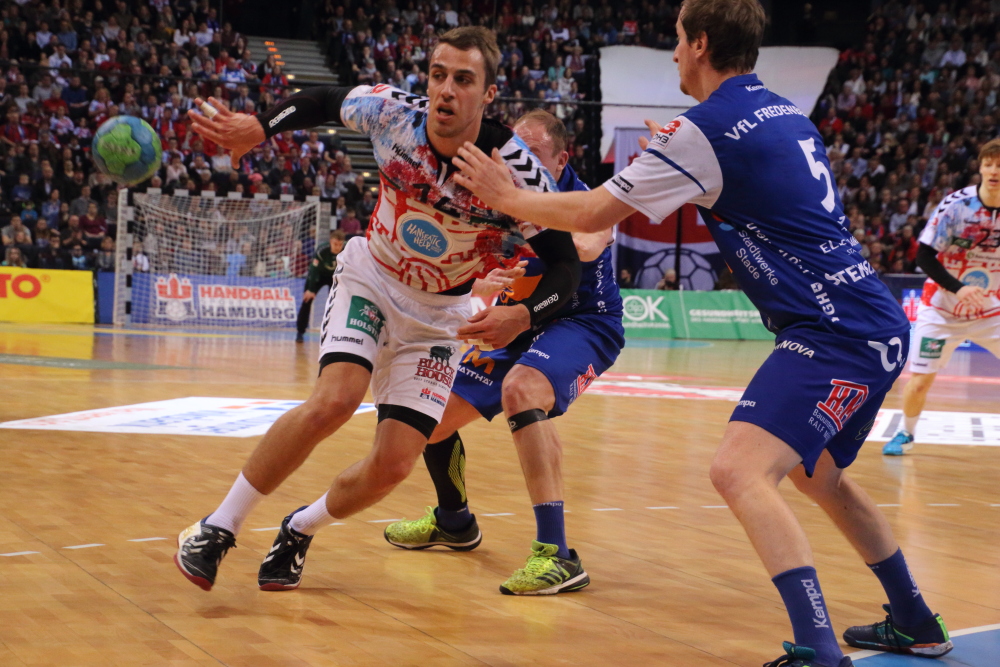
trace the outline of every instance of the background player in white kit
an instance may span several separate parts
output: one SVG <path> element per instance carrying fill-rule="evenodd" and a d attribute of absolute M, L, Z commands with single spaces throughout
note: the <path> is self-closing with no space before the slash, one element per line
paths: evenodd
<path fill-rule="evenodd" d="M 928 276 L 917 318 L 910 357 L 911 378 L 904 388 L 903 420 L 896 434 L 883 448 L 883 454 L 898 456 L 912 448 L 920 415 L 937 373 L 946 366 L 957 346 L 966 340 L 974 342 L 1000 357 L 1000 200 L 1000 139 L 994 139 L 983 145 L 979 153 L 980 186 L 972 185 L 951 194 L 942 201 L 920 235 L 917 264 Z"/>

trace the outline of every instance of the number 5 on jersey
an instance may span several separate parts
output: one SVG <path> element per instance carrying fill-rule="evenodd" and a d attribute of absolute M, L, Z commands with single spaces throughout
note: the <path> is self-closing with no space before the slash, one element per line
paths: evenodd
<path fill-rule="evenodd" d="M 816 160 L 813 155 L 815 148 L 814 139 L 810 138 L 798 142 L 806 157 L 813 177 L 817 180 L 825 180 L 827 192 L 821 203 L 824 208 L 827 212 L 833 212 L 835 205 L 835 197 L 832 179 L 830 172 L 824 164 Z"/>

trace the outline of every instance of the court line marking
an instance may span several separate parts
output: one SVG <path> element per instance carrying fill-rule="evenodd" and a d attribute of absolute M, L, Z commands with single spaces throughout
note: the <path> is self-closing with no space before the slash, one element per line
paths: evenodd
<path fill-rule="evenodd" d="M 130 542 L 149 542 L 154 541 L 165 540 L 168 538 L 160 537 L 152 537 L 148 538 L 143 538 L 133 539 L 127 540 Z"/>
<path fill-rule="evenodd" d="M 701 506 L 701 508 L 708 509 L 728 509 L 728 505 L 703 505 L 705 506 Z"/>
<path fill-rule="evenodd" d="M 385 523 L 401 521 L 406 520 L 404 519 L 383 519 L 379 520 L 370 520 L 367 522 L 372 523 Z"/>
<path fill-rule="evenodd" d="M 335 522 L 328 525 L 333 526 L 346 525 L 342 522 Z"/>
<path fill-rule="evenodd" d="M 71 549 L 69 550 L 81 549 L 97 547 L 106 546 L 105 544 L 101 543 L 91 543 L 87 544 L 68 546 L 62 548 L 65 549 Z"/>
<path fill-rule="evenodd" d="M 653 510 L 674 509 L 679 509 L 679 507 L 673 506 L 653 506 L 649 507 L 646 507 L 646 509 Z"/>
<path fill-rule="evenodd" d="M 961 506 L 960 504 L 948 503 L 928 503 L 927 506 L 932 507 L 957 507 Z"/>
<path fill-rule="evenodd" d="M 953 638 L 997 630 L 1000 630 L 1000 624 L 992 624 L 953 631 L 949 631 L 949 636 Z M 888 655 L 883 651 L 863 650 L 846 655 L 853 660 L 859 660 L 865 658 L 883 655 Z"/>
<path fill-rule="evenodd" d="M 278 526 L 276 527 L 268 527 L 253 529 L 251 529 L 251 532 L 259 532 L 275 530 L 278 530 L 282 527 Z"/>
<path fill-rule="evenodd" d="M 1 554 L 0 553 L 0 557 L 10 557 L 26 555 L 35 554 L 41 553 L 36 551 L 22 551 L 18 552 L 5 553 Z"/>

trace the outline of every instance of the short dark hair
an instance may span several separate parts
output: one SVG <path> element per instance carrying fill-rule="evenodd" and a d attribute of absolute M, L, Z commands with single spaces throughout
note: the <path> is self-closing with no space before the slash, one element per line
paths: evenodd
<path fill-rule="evenodd" d="M 680 20 L 689 42 L 703 34 L 707 36 L 710 63 L 715 70 L 722 72 L 735 70 L 740 73 L 753 71 L 757 60 L 765 26 L 766 16 L 759 0 L 684 0 L 681 9 Z"/>
<path fill-rule="evenodd" d="M 1000 137 L 991 140 L 984 144 L 981 148 L 978 155 L 978 160 L 981 164 L 984 159 L 1000 159 Z"/>
<path fill-rule="evenodd" d="M 482 54 L 485 72 L 485 81 L 484 90 L 495 84 L 501 57 L 495 34 L 490 30 L 482 26 L 465 26 L 452 29 L 441 35 L 435 49 L 442 44 L 447 44 L 461 51 L 476 49 Z"/>
<path fill-rule="evenodd" d="M 559 120 L 556 116 L 542 109 L 535 109 L 526 113 L 516 120 L 515 127 L 523 123 L 530 122 L 536 122 L 543 126 L 546 133 L 552 138 L 554 147 L 554 155 L 566 150 L 568 143 L 568 133 L 563 122 Z"/>

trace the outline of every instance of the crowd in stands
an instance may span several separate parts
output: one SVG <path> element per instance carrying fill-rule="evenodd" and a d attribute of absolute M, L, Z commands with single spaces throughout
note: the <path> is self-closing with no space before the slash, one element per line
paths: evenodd
<path fill-rule="evenodd" d="M 868 22 L 866 34 L 855 47 L 844 50 L 813 116 L 824 139 L 838 189 L 859 250 L 879 273 L 905 273 L 914 272 L 919 233 L 941 200 L 955 190 L 979 183 L 977 155 L 981 145 L 1000 134 L 997 96 L 1000 89 L 1000 3 L 977 0 L 960 4 L 888 1 L 875 10 Z"/>
<path fill-rule="evenodd" d="M 332 203 L 338 226 L 349 234 L 363 234 L 378 196 L 353 167 L 338 134 L 287 133 L 259 146 L 233 171 L 226 152 L 192 133 L 187 115 L 195 97 L 213 95 L 238 111 L 260 113 L 289 93 L 287 77 L 272 56 L 251 53 L 244 38 L 204 0 L 29 0 L 0 6 L 0 231 L 6 264 L 50 268 L 113 269 L 117 185 L 95 170 L 89 154 L 93 133 L 105 119 L 124 113 L 145 118 L 162 138 L 164 165 L 149 185 L 171 190 L 317 195 Z M 913 272 L 919 231 L 938 202 L 950 192 L 977 181 L 976 148 L 997 133 L 996 97 L 1000 86 L 1000 16 L 986 0 L 936 6 L 890 0 L 872 13 L 864 39 L 843 53 L 815 112 L 850 224 L 863 253 L 880 272 Z M 495 28 L 502 51 L 498 101 L 487 112 L 507 124 L 532 107 L 547 108 L 564 121 L 570 133 L 570 163 L 585 181 L 595 184 L 600 112 L 584 103 L 599 99 L 597 48 L 624 43 L 672 49 L 678 1 L 547 0 L 424 2 L 413 0 L 322 0 L 314 4 L 318 32 L 343 85 L 387 82 L 414 93 L 427 92 L 426 60 L 441 32 L 460 25 L 485 24 Z"/>

